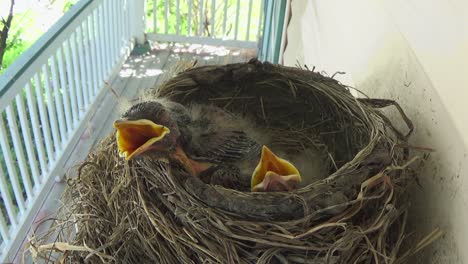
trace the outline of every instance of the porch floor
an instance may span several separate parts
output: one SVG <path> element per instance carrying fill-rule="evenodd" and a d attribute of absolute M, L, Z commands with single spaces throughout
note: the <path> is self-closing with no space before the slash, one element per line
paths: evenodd
<path fill-rule="evenodd" d="M 120 102 L 125 101 L 135 102 L 142 95 L 145 90 L 156 87 L 166 78 L 165 74 L 171 71 L 172 67 L 183 61 L 190 61 L 197 60 L 197 65 L 222 64 L 244 62 L 256 56 L 256 49 L 241 49 L 196 45 L 166 44 L 152 45 L 151 51 L 142 56 L 131 55 L 122 66 L 119 73 L 112 79 L 106 89 L 108 89 L 100 104 L 95 108 L 84 132 L 80 135 L 80 139 L 69 156 L 64 169 L 69 172 L 67 176 L 72 177 L 76 174 L 75 166 L 83 160 L 92 148 L 112 131 L 112 125 L 122 111 L 125 110 Z M 45 224 L 43 220 L 53 218 L 60 204 L 60 197 L 65 188 L 66 182 L 58 179 L 48 191 L 47 197 L 36 214 L 35 219 L 28 233 L 29 237 L 34 229 L 38 236 L 48 228 L 49 224 Z M 17 252 L 14 263 L 20 263 L 23 251 L 27 238 L 25 238 L 23 245 Z"/>

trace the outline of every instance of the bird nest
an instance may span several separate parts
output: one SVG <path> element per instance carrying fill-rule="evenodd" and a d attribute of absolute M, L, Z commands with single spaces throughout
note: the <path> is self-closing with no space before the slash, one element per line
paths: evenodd
<path fill-rule="evenodd" d="M 418 249 L 414 247 L 403 253 L 408 200 L 406 195 L 409 184 L 413 182 L 414 171 L 407 143 L 413 127 L 411 122 L 397 103 L 391 100 L 355 98 L 348 88 L 334 79 L 310 70 L 278 66 L 253 60 L 248 63 L 195 67 L 179 73 L 158 88 L 150 91 L 151 96 L 163 97 L 186 105 L 195 103 L 216 105 L 237 115 L 249 118 L 273 135 L 272 148 L 282 148 L 290 152 L 300 152 L 309 147 L 319 149 L 327 162 L 327 175 L 293 192 L 242 192 L 204 183 L 199 178 L 173 174 L 169 163 L 163 159 L 156 160 L 148 158 L 126 161 L 119 156 L 114 134 L 110 135 L 99 144 L 79 167 L 77 177 L 69 180 L 63 199 L 64 204 L 48 235 L 30 239 L 29 250 L 35 258 L 39 257 L 67 262 L 163 263 L 396 263 L 404 261 L 407 256 Z M 408 130 L 404 133 L 399 131 L 380 108 L 394 106 Z"/>

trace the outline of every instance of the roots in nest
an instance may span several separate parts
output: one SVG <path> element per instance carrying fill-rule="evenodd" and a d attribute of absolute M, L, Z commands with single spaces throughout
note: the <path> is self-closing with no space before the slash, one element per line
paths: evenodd
<path fill-rule="evenodd" d="M 212 104 L 252 120 L 278 137 L 272 144 L 285 147 L 292 152 L 299 152 L 310 147 L 320 149 L 330 164 L 328 176 L 292 193 L 245 193 L 205 184 L 197 178 L 180 175 L 164 160 L 144 159 L 127 162 L 119 157 L 113 134 L 101 142 L 79 167 L 77 178 L 70 179 L 63 198 L 64 204 L 48 235 L 31 239 L 29 250 L 34 257 L 69 262 L 156 263 L 399 263 L 438 236 L 438 231 L 403 254 L 401 247 L 406 234 L 407 189 L 415 174 L 413 168 L 418 158 L 410 159 L 406 143 L 413 129 L 411 122 L 395 101 L 376 99 L 358 99 L 351 95 L 349 88 L 328 77 L 312 71 L 273 65 L 252 60 L 248 63 L 192 68 L 178 74 L 156 89 L 149 91 L 150 96 L 163 97 L 186 105 L 191 103 Z M 399 131 L 378 108 L 395 106 L 409 129 L 405 132 Z"/>

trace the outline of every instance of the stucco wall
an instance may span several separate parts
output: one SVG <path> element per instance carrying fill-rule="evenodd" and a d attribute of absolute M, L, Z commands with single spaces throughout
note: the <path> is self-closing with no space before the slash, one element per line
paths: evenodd
<path fill-rule="evenodd" d="M 421 234 L 439 225 L 445 232 L 444 237 L 425 251 L 424 258 L 418 258 L 420 263 L 468 263 L 468 66 L 468 2 L 463 0 L 356 0 L 352 1 L 324 0 L 292 0 L 292 18 L 288 30 L 288 43 L 283 57 L 285 65 L 294 65 L 298 62 L 331 73 L 344 70 L 347 74 L 337 77 L 343 82 L 364 91 L 371 97 L 396 99 L 402 105 L 417 127 L 411 144 L 430 147 L 435 150 L 420 177 L 422 188 L 415 188 L 411 213 L 412 226 Z"/>

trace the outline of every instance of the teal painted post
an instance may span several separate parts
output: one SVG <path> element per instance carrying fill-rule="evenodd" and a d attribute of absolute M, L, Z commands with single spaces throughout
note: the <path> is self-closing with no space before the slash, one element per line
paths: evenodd
<path fill-rule="evenodd" d="M 278 1 L 280 6 L 278 12 L 278 18 L 277 23 L 275 28 L 276 32 L 275 37 L 276 35 L 276 39 L 274 41 L 275 46 L 274 49 L 273 62 L 277 64 L 278 63 L 279 63 L 280 52 L 283 33 L 283 28 L 285 16 L 287 0 L 281 0 L 283 1 Z"/>
<path fill-rule="evenodd" d="M 264 24 L 263 31 L 263 35 L 261 39 L 259 59 L 263 61 L 268 61 L 274 63 L 278 63 L 279 59 L 283 30 L 287 0 L 281 0 L 277 1 L 269 0 L 265 0 L 264 10 L 265 14 Z"/>

